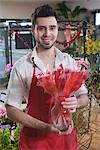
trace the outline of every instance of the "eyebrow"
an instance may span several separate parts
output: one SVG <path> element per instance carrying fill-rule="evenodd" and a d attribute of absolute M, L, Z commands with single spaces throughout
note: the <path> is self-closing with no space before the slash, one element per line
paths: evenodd
<path fill-rule="evenodd" d="M 58 27 L 55 25 L 51 25 L 48 27 Z M 45 26 L 37 25 L 37 27 L 47 27 Z"/>

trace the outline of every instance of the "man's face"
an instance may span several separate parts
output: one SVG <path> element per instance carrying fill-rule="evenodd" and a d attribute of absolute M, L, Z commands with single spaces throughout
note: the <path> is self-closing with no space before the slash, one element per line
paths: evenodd
<path fill-rule="evenodd" d="M 50 49 L 54 44 L 57 38 L 58 32 L 58 27 L 57 22 L 55 18 L 56 17 L 40 17 L 38 18 L 37 18 L 35 26 L 33 30 L 34 36 L 37 43 L 37 47 L 38 46 L 44 49 Z"/>

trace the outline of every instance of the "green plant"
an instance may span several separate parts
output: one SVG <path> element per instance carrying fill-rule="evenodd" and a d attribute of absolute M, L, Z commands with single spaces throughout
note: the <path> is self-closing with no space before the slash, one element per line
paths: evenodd
<path fill-rule="evenodd" d="M 10 132 L 8 128 L 7 127 L 3 133 L 2 129 L 0 129 L 0 149 L 3 150 L 7 150 L 5 149 L 12 150 L 12 146 L 10 136 Z"/>
<path fill-rule="evenodd" d="M 82 54 L 80 52 L 80 45 L 78 43 L 78 39 L 80 38 L 76 39 L 77 40 L 73 42 L 73 43 L 69 48 L 65 49 L 65 52 L 70 53 L 68 54 L 72 55 L 72 57 L 82 57 Z"/>
<path fill-rule="evenodd" d="M 0 149 L 2 149 L 3 141 L 3 132 L 1 128 L 0 129 Z"/>
<path fill-rule="evenodd" d="M 11 150 L 12 150 L 11 138 L 10 131 L 7 127 L 4 132 L 3 138 L 4 142 L 3 140 L 3 146 L 4 150 L 6 149 Z"/>
<path fill-rule="evenodd" d="M 57 4 L 57 10 L 56 8 L 57 13 L 61 20 L 63 19 L 66 20 L 64 19 L 72 21 L 70 20 L 76 20 L 79 15 L 83 13 L 86 13 L 87 9 L 86 8 L 82 8 L 79 6 L 77 6 L 72 10 L 67 6 L 66 1 L 63 1 Z"/>
<path fill-rule="evenodd" d="M 57 10 L 56 8 L 57 16 L 58 14 L 60 20 L 63 20 L 69 22 L 68 24 L 70 24 L 71 28 L 70 36 L 71 40 L 74 36 L 75 38 L 76 32 L 78 28 L 76 28 L 76 24 L 78 26 L 78 22 L 76 21 L 79 21 L 79 19 L 80 15 L 87 12 L 88 10 L 86 8 L 82 7 L 82 8 L 79 6 L 77 6 L 73 9 L 69 8 L 66 3 L 66 1 L 63 1 L 57 4 Z M 80 38 L 78 35 L 78 37 L 68 48 L 64 49 L 64 51 L 70 54 L 74 57 L 81 57 L 82 55 L 80 52 L 81 44 L 79 44 L 79 40 Z M 85 20 L 84 19 L 83 15 L 81 20 Z M 71 22 L 71 21 L 75 21 L 77 22 L 75 23 L 76 22 Z M 73 27 L 74 24 L 74 29 Z M 68 28 L 70 29 L 69 26 Z"/>
<path fill-rule="evenodd" d="M 20 128 L 18 124 L 17 123 L 17 127 L 12 131 L 14 131 L 13 142 L 11 136 L 12 136 L 11 134 L 12 130 L 11 132 L 7 127 L 3 132 L 1 128 L 0 129 L 0 150 L 18 150 L 18 144 L 19 138 Z"/>
<path fill-rule="evenodd" d="M 6 112 L 6 110 L 1 108 L 0 109 L 0 125 L 4 125 L 5 123 L 5 125 L 10 124 L 12 124 L 13 121 L 8 118 Z"/>
<path fill-rule="evenodd" d="M 18 146 L 19 140 L 20 128 L 18 124 L 14 132 L 14 143 L 13 144 L 14 150 L 18 150 Z"/>

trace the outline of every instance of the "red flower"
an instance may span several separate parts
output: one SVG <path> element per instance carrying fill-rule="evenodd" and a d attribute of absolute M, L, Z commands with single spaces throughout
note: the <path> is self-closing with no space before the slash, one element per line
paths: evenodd
<path fill-rule="evenodd" d="M 89 76 L 88 70 L 74 70 L 64 69 L 62 65 L 60 65 L 58 69 L 52 73 L 49 71 L 40 73 L 37 77 L 38 79 L 39 86 L 43 87 L 45 91 L 55 98 L 55 104 L 53 108 L 51 110 L 51 114 L 54 125 L 60 130 L 67 130 L 69 126 L 71 123 L 70 112 L 67 110 L 65 111 L 60 104 L 64 99 L 69 97 L 73 95 L 81 86 Z"/>
<path fill-rule="evenodd" d="M 74 70 L 64 69 L 62 65 L 60 65 L 58 69 L 52 73 L 49 71 L 45 72 L 45 73 L 43 72 L 39 74 L 38 74 L 37 78 L 38 78 L 39 85 L 43 87 L 45 91 L 51 95 L 52 96 L 56 97 L 58 96 L 62 101 L 65 98 L 67 98 L 76 92 L 81 86 L 85 81 L 86 80 L 87 80 L 89 76 L 89 72 L 86 70 Z"/>

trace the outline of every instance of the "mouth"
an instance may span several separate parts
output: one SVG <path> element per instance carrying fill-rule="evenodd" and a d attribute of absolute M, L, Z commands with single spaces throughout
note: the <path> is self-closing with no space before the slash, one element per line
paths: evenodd
<path fill-rule="evenodd" d="M 43 41 L 50 41 L 52 39 L 48 38 L 44 38 Z"/>
<path fill-rule="evenodd" d="M 43 39 L 43 43 L 46 44 L 50 44 L 51 40 L 49 39 Z"/>

